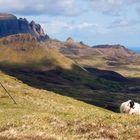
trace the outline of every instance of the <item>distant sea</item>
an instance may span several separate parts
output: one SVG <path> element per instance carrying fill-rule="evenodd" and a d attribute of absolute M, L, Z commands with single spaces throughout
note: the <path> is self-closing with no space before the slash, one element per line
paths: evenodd
<path fill-rule="evenodd" d="M 140 53 L 140 46 L 139 48 L 137 47 L 138 48 L 130 47 L 129 48 L 129 49 L 138 53 Z"/>

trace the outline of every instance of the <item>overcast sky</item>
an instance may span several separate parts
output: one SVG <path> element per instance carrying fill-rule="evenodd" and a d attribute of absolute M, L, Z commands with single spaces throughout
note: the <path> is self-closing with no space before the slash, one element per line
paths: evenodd
<path fill-rule="evenodd" d="M 128 47 L 140 47 L 140 0 L 0 0 L 0 11 L 3 12 L 13 13 L 19 17 L 26 17 L 30 22 L 32 19 L 41 24 L 46 32 L 50 37 L 59 39 L 64 40 L 70 36 L 71 37 L 78 41 L 82 41 L 90 45 L 103 44 L 122 44 Z"/>

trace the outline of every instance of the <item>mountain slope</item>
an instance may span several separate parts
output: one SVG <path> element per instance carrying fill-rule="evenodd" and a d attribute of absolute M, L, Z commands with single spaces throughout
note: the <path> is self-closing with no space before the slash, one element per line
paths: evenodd
<path fill-rule="evenodd" d="M 54 47 L 60 49 L 60 51 L 67 55 L 71 56 L 75 55 L 75 58 L 77 54 L 77 57 L 87 57 L 92 55 L 96 55 L 112 59 L 114 58 L 115 59 L 123 57 L 121 58 L 127 58 L 132 56 L 137 55 L 136 53 L 130 50 L 123 46 L 118 44 L 114 45 L 99 45 L 91 47 L 87 45 L 82 42 L 77 42 L 73 40 L 73 39 L 69 37 L 66 41 L 62 42 L 57 40 L 50 40 L 45 43 L 50 47 Z"/>
<path fill-rule="evenodd" d="M 72 65 L 72 61 L 65 57 L 56 50 L 54 49 L 48 49 L 38 43 L 31 35 L 27 34 L 17 34 L 19 35 L 15 35 L 9 36 L 5 38 L 0 39 L 1 46 L 0 47 L 0 59 L 1 65 L 4 64 L 15 64 L 18 66 L 25 67 L 25 65 L 27 65 L 31 68 L 32 64 L 36 64 L 38 68 L 42 65 L 47 66 L 51 65 L 51 63 L 55 66 L 61 66 L 64 68 L 69 67 Z M 64 63 L 61 61 L 59 60 L 63 59 Z M 54 58 L 57 57 L 58 59 Z M 5 42 L 7 43 L 4 43 Z"/>
<path fill-rule="evenodd" d="M 56 40 L 51 39 L 44 42 L 44 45 L 49 48 L 54 48 L 58 49 L 61 53 L 70 58 L 81 65 L 82 67 L 91 68 L 95 69 L 95 68 L 103 70 L 112 71 L 114 71 L 122 75 L 131 79 L 131 78 L 135 78 L 135 79 L 140 77 L 140 54 L 134 52 L 118 44 L 116 45 L 100 45 L 92 47 L 89 46 L 84 44 L 83 42 L 75 42 L 72 38 L 68 38 L 67 40 L 63 42 L 55 39 Z"/>
<path fill-rule="evenodd" d="M 71 98 L 66 97 L 58 95 L 55 93 L 40 89 L 33 88 L 23 83 L 14 77 L 9 76 L 1 72 L 0 75 L 0 79 L 2 83 L 15 99 L 18 105 L 13 104 L 13 103 L 5 93 L 2 87 L 0 87 L 0 100 L 1 98 L 0 107 L 0 139 L 8 140 L 11 139 L 18 140 L 27 139 L 36 139 L 40 140 L 49 139 L 78 139 L 76 140 L 85 139 L 131 139 L 131 138 L 135 139 L 139 139 L 139 131 L 140 127 L 138 121 L 139 123 L 139 116 L 123 115 L 114 113 L 103 109 L 80 102 Z"/>

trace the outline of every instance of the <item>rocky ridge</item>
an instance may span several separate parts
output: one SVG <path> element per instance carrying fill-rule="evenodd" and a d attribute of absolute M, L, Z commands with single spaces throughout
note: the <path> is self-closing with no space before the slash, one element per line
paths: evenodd
<path fill-rule="evenodd" d="M 26 18 L 19 18 L 19 19 L 15 16 L 11 14 L 1 13 L 0 14 L 0 37 L 5 37 L 11 35 L 25 33 L 31 34 L 34 37 L 39 41 L 43 41 L 49 39 L 49 36 L 46 34 L 44 32 L 40 24 L 37 24 L 33 21 L 29 22 Z"/>

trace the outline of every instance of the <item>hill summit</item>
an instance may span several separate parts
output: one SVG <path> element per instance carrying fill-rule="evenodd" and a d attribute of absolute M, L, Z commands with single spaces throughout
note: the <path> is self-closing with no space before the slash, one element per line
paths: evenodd
<path fill-rule="evenodd" d="M 102 54 L 106 54 L 108 56 L 112 58 L 118 58 L 116 57 L 123 58 L 125 57 L 125 58 L 135 55 L 135 52 L 130 50 L 123 46 L 119 44 L 116 44 L 112 45 L 99 45 L 93 46 L 94 49 L 98 49 Z"/>
<path fill-rule="evenodd" d="M 11 14 L 4 13 L 0 13 L 0 37 L 5 37 L 10 35 L 22 33 L 26 33 L 30 34 L 35 37 L 38 41 L 43 41 L 48 39 L 50 37 L 46 34 L 45 34 L 40 24 L 37 24 L 33 21 L 29 22 L 26 18 L 19 18 L 19 19 L 15 16 Z"/>
<path fill-rule="evenodd" d="M 2 20 L 9 19 L 16 19 L 16 16 L 12 15 L 13 14 L 4 13 L 0 13 L 0 20 L 4 19 Z"/>

